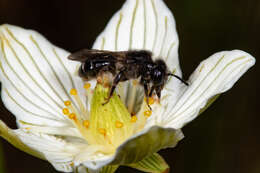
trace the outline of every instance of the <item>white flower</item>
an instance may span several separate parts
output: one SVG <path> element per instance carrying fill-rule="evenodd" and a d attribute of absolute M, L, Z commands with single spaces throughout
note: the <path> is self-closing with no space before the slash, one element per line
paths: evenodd
<path fill-rule="evenodd" d="M 14 130 L 9 129 L 2 121 L 0 125 L 0 135 L 16 147 L 39 158 L 44 159 L 52 163 L 57 170 L 65 172 L 98 170 L 105 172 L 113 172 L 120 165 L 126 165 L 145 170 L 145 168 L 135 163 L 156 152 L 163 148 L 174 147 L 183 137 L 180 129 L 186 124 L 196 118 L 211 99 L 231 88 L 238 79 L 255 63 L 255 59 L 247 53 L 239 50 L 218 52 L 202 62 L 188 80 L 190 85 L 186 86 L 174 78 L 170 78 L 162 92 L 162 97 L 159 104 L 155 99 L 151 99 L 153 112 L 149 112 L 143 98 L 142 88 L 130 81 L 121 83 L 117 91 L 121 99 L 116 94 L 106 106 L 100 106 L 109 90 L 98 85 L 94 91 L 95 81 L 84 83 L 75 73 L 80 64 L 67 60 L 69 53 L 53 45 L 36 32 L 9 25 L 1 25 L 0 30 L 0 77 L 2 85 L 1 97 L 6 107 L 16 116 L 18 129 Z M 95 49 L 100 49 L 116 51 L 134 49 L 145 49 L 153 52 L 154 58 L 159 57 L 163 58 L 171 71 L 181 77 L 178 56 L 178 39 L 173 16 L 162 0 L 127 0 L 123 7 L 113 16 L 104 32 L 99 35 L 93 47 Z M 106 169 L 100 168 L 111 164 L 116 165 Z M 136 116 L 130 117 L 131 112 L 136 112 Z M 90 170 L 85 170 L 85 166 Z"/>

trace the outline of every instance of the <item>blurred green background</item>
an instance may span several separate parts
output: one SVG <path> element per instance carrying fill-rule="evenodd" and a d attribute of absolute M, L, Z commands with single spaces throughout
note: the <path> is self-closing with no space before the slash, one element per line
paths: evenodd
<path fill-rule="evenodd" d="M 160 152 L 171 166 L 171 172 L 180 173 L 260 173 L 260 115 L 256 106 L 260 106 L 257 99 L 257 89 L 259 89 L 259 77 L 257 78 L 257 65 L 246 73 L 230 91 L 224 94 L 206 111 L 194 121 L 186 126 L 183 130 L 186 137 L 179 144 L 176 148 L 163 150 Z M 166 3 L 175 15 L 180 41 L 180 60 L 184 77 L 186 80 L 201 61 L 216 52 L 223 50 L 240 49 L 249 52 L 257 59 L 260 55 L 259 43 L 260 39 L 260 0 L 166 0 Z M 120 8 L 124 1 L 120 0 L 89 1 L 85 0 L 46 0 L 42 1 L 28 0 L 0 0 L 0 24 L 9 23 L 36 30 L 43 34 L 53 43 L 70 51 L 74 51 L 80 48 L 90 48 L 96 37 L 103 29 L 114 12 Z M 50 164 L 32 157 L 14 148 L 4 140 L 0 139 L 2 149 L 0 149 L 0 168 L 5 168 L 5 173 L 15 173 L 19 172 L 34 173 L 56 172 Z M 6 122 L 10 127 L 15 128 L 15 118 L 0 104 L 0 118 Z M 116 172 L 132 173 L 137 171 L 122 167 Z M 5 161 L 1 163 L 3 155 Z"/>

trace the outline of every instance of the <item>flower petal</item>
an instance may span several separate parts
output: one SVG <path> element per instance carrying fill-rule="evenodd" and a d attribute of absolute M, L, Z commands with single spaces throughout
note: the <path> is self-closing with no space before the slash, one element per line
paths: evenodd
<path fill-rule="evenodd" d="M 144 172 L 155 173 L 166 173 L 168 171 L 169 173 L 169 167 L 167 163 L 165 161 L 159 154 L 155 153 L 154 153 L 140 161 L 139 162 L 128 165 L 127 166 L 140 170 Z"/>
<path fill-rule="evenodd" d="M 117 170 L 119 166 L 117 165 L 110 165 L 103 167 L 100 172 L 101 173 L 113 173 Z"/>
<path fill-rule="evenodd" d="M 85 161 L 81 164 L 93 170 L 97 170 L 101 168 L 106 165 L 112 164 L 113 165 L 124 165 L 128 164 L 135 163 L 141 160 L 152 153 L 159 151 L 161 149 L 171 147 L 175 147 L 178 141 L 182 139 L 183 137 L 181 130 L 177 130 L 170 128 L 164 128 L 156 126 L 152 126 L 154 127 L 149 128 L 133 136 L 117 148 L 117 150 L 115 154 L 111 156 L 107 156 L 100 154 L 99 157 L 96 153 L 95 158 L 85 158 Z M 80 163 L 75 162 L 76 165 Z"/>
<path fill-rule="evenodd" d="M 73 172 L 73 162 L 74 156 L 78 154 L 86 145 L 82 143 L 77 143 L 72 145 L 61 139 L 51 136 L 37 133 L 33 133 L 27 130 L 17 129 L 19 130 L 13 130 L 9 128 L 0 120 L 0 136 L 7 140 L 10 143 L 17 148 L 29 154 L 42 159 L 47 160 L 58 170 L 64 172 Z"/>
<path fill-rule="evenodd" d="M 57 138 L 53 136 L 38 133 L 34 133 L 30 131 L 26 130 L 18 129 L 20 130 L 15 130 L 13 131 L 17 136 L 20 140 L 22 142 L 27 146 L 36 151 L 42 154 L 46 160 L 50 162 L 55 168 L 56 170 L 64 172 L 72 172 L 73 170 L 73 162 L 74 158 L 77 154 L 81 152 L 81 150 L 85 148 L 86 144 L 80 143 L 74 143 L 72 144 L 65 141 L 60 138 Z"/>
<path fill-rule="evenodd" d="M 179 99 L 176 104 L 168 105 L 167 111 L 162 115 L 164 121 L 163 122 L 166 126 L 178 129 L 183 127 L 187 123 L 194 119 L 198 115 L 200 111 L 206 104 L 209 99 L 217 95 L 226 91 L 232 87 L 236 82 L 249 68 L 255 64 L 255 60 L 252 56 L 245 52 L 238 50 L 232 51 L 225 51 L 217 53 L 202 62 L 191 76 L 189 80 L 190 86 L 183 90 L 182 95 Z"/>
<path fill-rule="evenodd" d="M 112 18 L 103 32 L 98 37 L 93 47 L 95 49 L 102 49 L 116 51 L 120 51 L 140 49 L 145 49 L 153 52 L 154 58 L 159 57 L 165 60 L 170 70 L 175 72 L 176 75 L 181 76 L 181 71 L 179 66 L 178 53 L 178 48 L 179 42 L 176 30 L 174 17 L 171 12 L 164 3 L 163 0 L 127 0 L 123 6 Z M 124 88 L 129 88 L 128 90 L 120 91 L 122 100 L 127 104 L 128 108 L 131 112 L 133 108 L 137 106 L 138 99 L 144 95 L 139 93 L 139 88 L 127 82 L 124 82 Z M 178 90 L 178 85 L 174 82 L 180 83 L 177 80 L 173 80 L 174 84 L 172 84 L 174 90 Z"/>
<path fill-rule="evenodd" d="M 93 48 L 98 49 L 112 50 L 117 51 L 133 49 L 144 49 L 152 51 L 155 57 L 161 57 L 166 60 L 169 65 L 170 69 L 174 69 L 179 70 L 178 55 L 178 37 L 175 26 L 175 21 L 171 12 L 166 6 L 162 0 L 128 0 L 123 6 L 112 18 L 105 29 L 103 33 L 101 33 L 94 44 Z"/>
<path fill-rule="evenodd" d="M 26 30 L 19 27 L 8 25 L 1 25 L 0 30 L 0 78 L 2 85 L 2 99 L 5 105 L 18 119 L 28 123 L 39 125 L 57 126 L 70 125 L 69 121 L 62 115 L 63 100 L 71 100 L 71 97 L 68 92 L 69 92 L 71 88 L 77 88 L 79 92 L 83 92 L 83 84 L 80 78 L 72 76 L 78 63 L 67 60 L 68 52 L 54 46 L 38 33 L 31 30 Z"/>
<path fill-rule="evenodd" d="M 44 159 L 44 155 L 43 157 L 42 153 L 36 151 L 26 145 L 20 140 L 18 136 L 13 130 L 6 126 L 6 124 L 2 121 L 0 119 L 0 136 L 2 137 L 11 144 L 17 148 L 29 154 L 39 158 L 42 159 Z"/>

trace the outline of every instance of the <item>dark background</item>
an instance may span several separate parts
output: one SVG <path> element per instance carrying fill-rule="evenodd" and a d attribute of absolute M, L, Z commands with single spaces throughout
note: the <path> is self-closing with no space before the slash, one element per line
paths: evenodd
<path fill-rule="evenodd" d="M 183 129 L 186 138 L 180 142 L 176 148 L 160 151 L 171 167 L 171 172 L 180 173 L 260 173 L 260 115 L 257 109 L 257 92 L 259 81 L 257 77 L 257 64 L 246 73 L 230 91 L 224 94 L 206 111 L 198 118 Z M 166 3 L 175 15 L 180 41 L 180 59 L 184 76 L 186 80 L 199 63 L 199 62 L 216 52 L 223 50 L 240 49 L 249 52 L 257 59 L 260 55 L 259 41 L 260 19 L 260 0 L 166 0 Z M 36 30 L 43 34 L 53 43 L 70 51 L 74 51 L 82 47 L 90 48 L 96 37 L 103 29 L 114 12 L 120 8 L 124 1 L 118 0 L 89 1 L 85 0 L 46 0 L 42 1 L 32 0 L 0 0 L 0 24 L 9 23 Z M 19 172 L 34 173 L 56 172 L 49 163 L 32 157 L 16 149 L 0 138 L 3 147 L 6 173 L 15 173 Z M 3 107 L 2 102 L 0 116 L 10 127 L 15 127 L 15 118 Z M 129 168 L 120 167 L 117 172 L 133 173 L 137 171 Z"/>

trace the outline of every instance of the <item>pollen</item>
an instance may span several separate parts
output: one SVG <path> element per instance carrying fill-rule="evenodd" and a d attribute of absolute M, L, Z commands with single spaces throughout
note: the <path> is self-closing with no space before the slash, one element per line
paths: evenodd
<path fill-rule="evenodd" d="M 135 115 L 131 117 L 131 122 L 134 123 L 137 121 L 137 116 Z"/>
<path fill-rule="evenodd" d="M 137 80 L 133 80 L 132 84 L 136 86 L 138 83 L 138 81 Z"/>
<path fill-rule="evenodd" d="M 69 115 L 69 109 L 68 108 L 64 108 L 62 111 L 64 115 Z"/>
<path fill-rule="evenodd" d="M 87 89 L 89 89 L 91 86 L 91 84 L 87 82 L 87 83 L 84 84 L 84 88 Z"/>
<path fill-rule="evenodd" d="M 104 75 L 103 80 L 105 85 L 109 84 L 109 79 L 107 75 Z"/>
<path fill-rule="evenodd" d="M 75 113 L 71 113 L 70 115 L 69 113 L 69 118 L 73 120 L 76 120 L 76 114 Z"/>
<path fill-rule="evenodd" d="M 89 124 L 90 124 L 89 120 L 85 120 L 83 123 L 84 127 L 89 128 Z"/>
<path fill-rule="evenodd" d="M 118 121 L 117 120 L 115 124 L 116 128 L 122 128 L 124 125 L 122 122 Z"/>
<path fill-rule="evenodd" d="M 148 110 L 144 112 L 144 114 L 146 117 L 150 117 L 152 113 L 152 111 L 150 110 Z"/>
<path fill-rule="evenodd" d="M 74 88 L 70 90 L 70 94 L 73 95 L 77 95 L 77 90 Z"/>
<path fill-rule="evenodd" d="M 70 106 L 71 105 L 71 101 L 67 100 L 69 101 L 64 101 L 64 105 L 66 106 Z"/>
<path fill-rule="evenodd" d="M 106 129 L 102 128 L 99 128 L 98 130 L 100 134 L 104 135 L 105 137 L 106 135 Z"/>
<path fill-rule="evenodd" d="M 150 105 L 154 104 L 155 101 L 153 97 L 149 97 L 148 102 L 149 106 Z"/>

